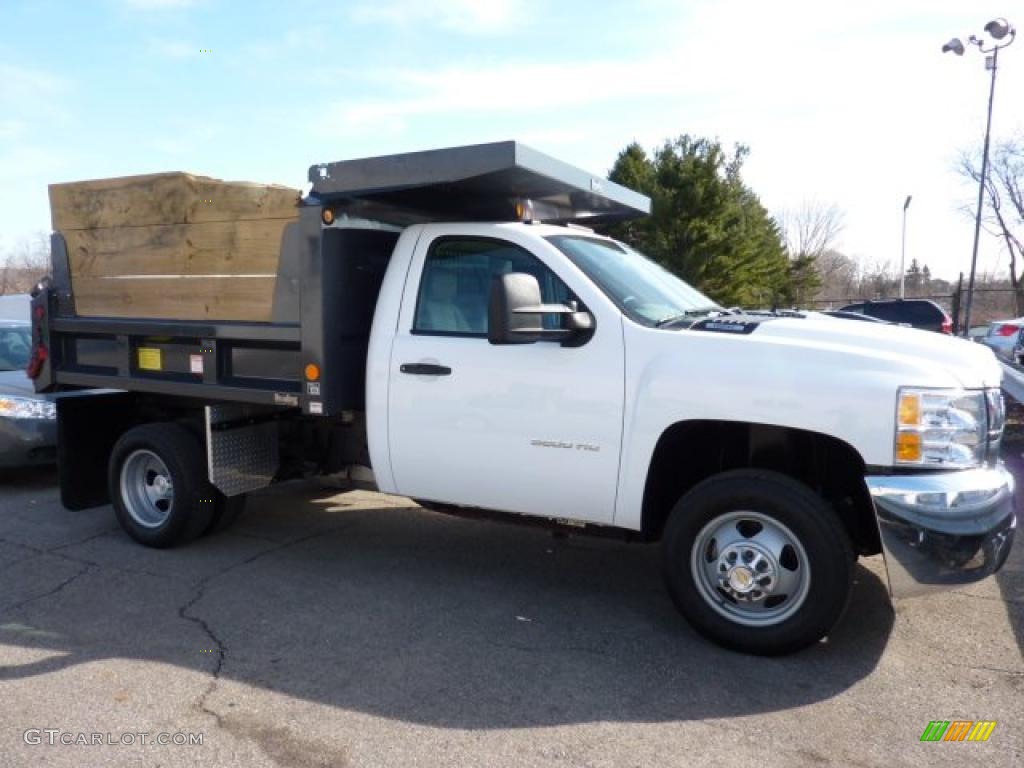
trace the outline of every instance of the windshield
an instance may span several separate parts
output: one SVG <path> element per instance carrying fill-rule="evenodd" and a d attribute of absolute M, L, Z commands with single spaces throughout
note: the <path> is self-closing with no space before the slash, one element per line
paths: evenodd
<path fill-rule="evenodd" d="M 644 325 L 653 326 L 665 325 L 673 321 L 695 316 L 722 309 L 713 301 L 650 259 L 620 243 L 584 237 L 558 235 L 547 238 L 593 281 L 632 319 Z"/>
<path fill-rule="evenodd" d="M 0 327 L 0 371 L 7 371 L 25 369 L 29 360 L 31 339 L 29 325 L 13 327 Z"/>

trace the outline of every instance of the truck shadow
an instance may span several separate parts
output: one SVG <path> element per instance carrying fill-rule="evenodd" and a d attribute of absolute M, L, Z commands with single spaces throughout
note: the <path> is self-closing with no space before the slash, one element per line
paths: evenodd
<path fill-rule="evenodd" d="M 259 494 L 235 530 L 175 551 L 145 550 L 108 525 L 110 508 L 69 514 L 52 503 L 52 516 L 94 515 L 102 533 L 60 551 L 69 559 L 60 566 L 70 572 L 49 593 L 0 610 L 0 642 L 58 655 L 0 669 L 0 680 L 24 679 L 100 659 L 121 658 L 163 662 L 330 706 L 431 726 L 471 729 L 514 728 L 601 721 L 650 722 L 739 716 L 802 706 L 833 697 L 872 673 L 892 630 L 893 616 L 884 585 L 872 571 L 858 565 L 851 606 L 830 639 L 802 653 L 778 659 L 753 658 L 721 650 L 699 637 L 675 611 L 661 585 L 658 547 L 579 537 L 560 539 L 543 530 L 449 517 L 410 507 L 354 505 L 342 497 L 302 487 Z M 40 554 L 13 567 L 53 568 L 53 555 Z M 215 693 L 205 702 L 208 707 L 230 706 Z"/>

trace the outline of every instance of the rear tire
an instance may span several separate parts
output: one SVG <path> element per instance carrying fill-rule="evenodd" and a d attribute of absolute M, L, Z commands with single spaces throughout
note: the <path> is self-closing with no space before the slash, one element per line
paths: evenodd
<path fill-rule="evenodd" d="M 855 559 L 845 528 L 831 507 L 805 485 L 780 473 L 761 470 L 735 470 L 716 475 L 696 486 L 677 502 L 667 523 L 662 544 L 664 576 L 675 605 L 696 630 L 713 641 L 732 650 L 759 655 L 781 655 L 812 645 L 828 634 L 844 612 L 850 595 Z"/>
<path fill-rule="evenodd" d="M 213 514 L 209 525 L 204 534 L 215 534 L 225 531 L 233 525 L 244 511 L 247 500 L 247 494 L 242 494 L 228 497 L 216 490 Z"/>
<path fill-rule="evenodd" d="M 204 448 L 197 438 L 180 425 L 171 423 L 156 423 L 137 426 L 127 431 L 114 445 L 108 469 L 108 488 L 117 519 L 126 532 L 139 543 L 154 548 L 172 547 L 192 541 L 209 529 L 214 514 L 217 492 L 208 482 Z"/>

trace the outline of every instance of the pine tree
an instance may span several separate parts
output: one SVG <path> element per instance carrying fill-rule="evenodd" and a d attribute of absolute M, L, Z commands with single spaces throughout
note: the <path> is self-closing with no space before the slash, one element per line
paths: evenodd
<path fill-rule="evenodd" d="M 607 228 L 609 233 L 630 244 L 724 305 L 765 306 L 786 300 L 790 294 L 791 269 L 778 227 L 755 193 L 742 182 L 741 169 L 749 150 L 738 144 L 730 154 L 715 140 L 684 135 L 663 144 L 651 157 L 635 142 L 621 151 L 611 172 L 610 179 L 652 197 L 652 216 Z"/>

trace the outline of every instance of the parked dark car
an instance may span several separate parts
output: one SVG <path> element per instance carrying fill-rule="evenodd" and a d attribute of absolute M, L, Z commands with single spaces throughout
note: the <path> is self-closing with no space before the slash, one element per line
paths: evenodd
<path fill-rule="evenodd" d="M 0 469 L 52 463 L 56 460 L 56 409 L 52 396 L 37 394 L 25 370 L 31 349 L 31 326 L 27 321 L 0 320 Z"/>
<path fill-rule="evenodd" d="M 915 328 L 947 334 L 952 334 L 952 319 L 940 306 L 930 300 L 920 299 L 894 299 L 855 303 L 840 308 L 840 311 L 866 315 L 889 322 L 909 325 Z"/>

